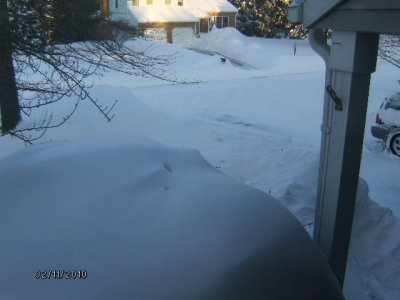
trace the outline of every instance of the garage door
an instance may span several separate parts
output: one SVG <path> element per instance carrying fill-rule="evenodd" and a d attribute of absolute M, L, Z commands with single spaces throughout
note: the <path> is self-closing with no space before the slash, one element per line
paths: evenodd
<path fill-rule="evenodd" d="M 194 37 L 194 32 L 193 28 L 189 27 L 178 27 L 173 29 L 172 38 L 173 43 L 184 47 L 189 47 L 192 45 L 192 41 Z"/>
<path fill-rule="evenodd" d="M 145 28 L 144 35 L 145 37 L 154 39 L 154 40 L 167 42 L 167 33 L 166 29 L 162 28 L 147 28 L 146 30 Z"/>

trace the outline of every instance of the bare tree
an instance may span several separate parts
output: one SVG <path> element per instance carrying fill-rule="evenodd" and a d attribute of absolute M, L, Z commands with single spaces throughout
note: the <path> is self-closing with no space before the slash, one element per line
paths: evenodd
<path fill-rule="evenodd" d="M 400 68 L 400 36 L 398 35 L 382 35 L 380 38 L 379 51 L 378 53 L 380 58 L 381 58 L 387 61 L 393 65 L 399 68 Z"/>
<path fill-rule="evenodd" d="M 15 72 L 12 60 L 13 51 L 10 37 L 11 33 L 8 11 L 7 0 L 0 0 L 0 97 L 1 119 L 1 130 L 6 131 L 13 129 L 17 125 L 20 120 L 20 114 L 18 102 L 18 97 L 15 79 Z"/>
<path fill-rule="evenodd" d="M 0 0 L 1 9 L 0 20 L 0 88 L 2 116 L 2 122 L 1 129 L 4 134 L 8 134 L 30 143 L 42 137 L 48 129 L 62 125 L 73 115 L 82 100 L 90 101 L 99 112 L 110 122 L 113 117 L 111 111 L 117 101 L 109 103 L 106 107 L 99 103 L 90 93 L 91 85 L 88 79 L 93 76 L 100 76 L 107 71 L 116 71 L 135 76 L 156 78 L 173 82 L 187 83 L 170 76 L 167 72 L 167 68 L 173 57 L 165 55 L 150 56 L 143 52 L 136 52 L 122 42 L 111 38 L 110 32 L 117 29 L 132 30 L 121 22 L 112 22 L 106 18 L 102 18 L 95 36 L 91 40 L 65 44 L 57 44 L 51 40 L 52 27 L 51 0 Z M 50 115 L 35 123 L 17 125 L 20 119 L 20 111 L 23 116 L 29 117 L 33 111 L 47 105 L 52 104 L 73 95 L 76 100 L 71 110 L 65 113 L 63 118 L 56 120 Z"/>

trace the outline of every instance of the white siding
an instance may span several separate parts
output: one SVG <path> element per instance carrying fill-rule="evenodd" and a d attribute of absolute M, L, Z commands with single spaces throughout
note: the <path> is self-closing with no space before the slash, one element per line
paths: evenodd
<path fill-rule="evenodd" d="M 132 1 L 131 0 L 127 1 L 128 0 L 108 0 L 109 2 L 110 17 L 114 20 L 120 20 L 128 22 L 129 25 L 136 26 L 138 23 L 137 19 L 128 11 L 128 1 L 131 5 Z"/>
<path fill-rule="evenodd" d="M 110 15 L 112 19 L 117 20 L 121 19 L 126 18 L 128 12 L 127 7 L 127 1 L 125 0 L 109 0 L 109 3 Z"/>

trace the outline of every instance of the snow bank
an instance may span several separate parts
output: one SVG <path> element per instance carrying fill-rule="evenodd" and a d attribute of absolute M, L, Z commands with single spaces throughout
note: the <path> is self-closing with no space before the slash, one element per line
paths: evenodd
<path fill-rule="evenodd" d="M 201 38 L 193 40 L 192 48 L 203 51 L 214 52 L 243 63 L 247 66 L 257 69 L 267 69 L 270 75 L 304 72 L 306 70 L 310 72 L 323 70 L 322 60 L 316 59 L 315 54 L 311 51 L 307 41 L 282 39 L 274 39 L 256 38 L 248 37 L 242 34 L 235 28 L 228 27 L 221 29 L 212 29 L 209 33 L 201 34 Z"/>
<path fill-rule="evenodd" d="M 173 149 L 141 138 L 129 138 L 125 141 L 47 143 L 26 148 L 0 161 L 1 190 L 0 213 L 0 299 L 251 299 L 341 299 L 337 284 L 326 262 L 301 226 L 285 208 L 266 194 L 234 181 L 213 168 L 195 151 Z M 35 279 L 36 270 L 87 270 L 87 279 L 52 279 Z"/>
<path fill-rule="evenodd" d="M 356 208 L 355 213 L 344 288 L 346 299 L 361 299 L 365 300 L 386 299 L 400 299 L 400 223 L 391 210 L 383 207 L 370 199 L 368 184 L 360 178 L 359 183 Z M 300 221 L 308 232 L 312 235 L 315 210 L 315 204 L 317 185 L 318 164 L 314 163 L 296 178 L 292 184 L 288 185 L 284 193 L 278 198 Z"/>
<path fill-rule="evenodd" d="M 203 51 L 208 51 L 218 53 L 227 57 L 236 59 L 237 60 L 249 64 L 249 57 L 246 52 L 242 52 L 248 38 L 243 35 L 237 30 L 234 28 L 229 27 L 221 29 L 213 28 L 210 32 L 206 34 L 202 34 L 200 39 L 194 40 L 192 44 L 192 48 Z M 252 67 L 255 66 L 251 63 Z"/>
<path fill-rule="evenodd" d="M 359 184 L 356 209 L 353 225 L 351 242 L 349 256 L 349 263 L 347 269 L 347 274 L 344 291 L 347 298 L 352 299 L 400 299 L 400 223 L 399 219 L 395 217 L 390 209 L 381 206 L 369 198 L 369 191 L 367 183 L 360 178 Z M 360 289 L 353 289 L 356 285 Z"/>

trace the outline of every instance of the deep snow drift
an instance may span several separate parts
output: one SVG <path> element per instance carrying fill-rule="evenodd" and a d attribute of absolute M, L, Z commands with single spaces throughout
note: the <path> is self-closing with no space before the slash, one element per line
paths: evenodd
<path fill-rule="evenodd" d="M 139 41 L 129 42 L 130 46 L 141 51 L 145 50 L 157 54 L 175 54 L 176 59 L 170 65 L 170 74 L 179 78 L 201 80 L 200 84 L 184 85 L 173 85 L 158 80 L 135 78 L 115 73 L 109 73 L 99 80 L 94 80 L 95 85 L 91 91 L 103 105 L 112 103 L 115 99 L 119 100 L 114 110 L 115 118 L 108 124 L 89 103 L 83 102 L 69 122 L 62 127 L 49 131 L 42 141 L 66 140 L 71 141 L 99 137 L 110 141 L 116 136 L 142 135 L 171 146 L 198 149 L 203 157 L 215 167 L 237 180 L 270 194 L 286 206 L 308 231 L 312 232 L 316 191 L 323 99 L 324 63 L 310 48 L 307 41 L 275 40 L 245 37 L 233 29 L 215 30 L 203 36 L 192 45 L 197 51 L 184 49 L 161 42 Z M 366 199 L 366 205 L 357 205 L 356 222 L 362 221 L 359 230 L 354 230 L 345 295 L 350 300 L 400 299 L 399 219 L 400 215 L 400 159 L 384 149 L 383 144 L 370 135 L 370 125 L 374 123 L 376 113 L 383 99 L 398 89 L 399 70 L 384 61 L 378 60 L 377 70 L 372 76 L 361 170 L 361 176 L 368 184 L 370 201 Z M 71 106 L 74 99 L 66 99 L 61 103 L 44 109 L 31 116 L 26 122 L 41 118 L 50 108 L 53 112 L 54 119 L 60 119 Z M 0 158 L 25 146 L 21 142 L 4 136 L 0 141 Z M 220 61 L 221 56 L 228 57 L 226 64 Z M 25 184 L 18 181 L 17 186 Z"/>
<path fill-rule="evenodd" d="M 7 299 L 185 299 L 316 299 L 343 299 L 338 284 L 325 259 L 297 220 L 279 203 L 266 194 L 231 179 L 210 165 L 195 151 L 170 148 L 141 138 L 128 137 L 122 141 L 45 143 L 25 149 L 0 161 L 0 170 L 2 198 L 0 205 L 0 299 Z M 83 270 L 88 273 L 85 279 L 59 279 L 66 270 Z M 50 273 L 36 273 L 39 269 Z M 16 181 L 23 183 L 16 188 Z"/>
<path fill-rule="evenodd" d="M 400 256 L 400 223 L 399 219 L 395 217 L 390 209 L 381 207 L 375 202 L 370 199 L 368 195 L 368 186 L 364 180 L 360 180 L 359 184 L 356 208 L 356 213 L 354 218 L 348 265 L 345 284 L 346 298 L 351 299 L 398 299 L 400 291 L 399 286 L 400 270 L 399 266 Z M 355 287 L 361 288 L 357 291 Z"/>

